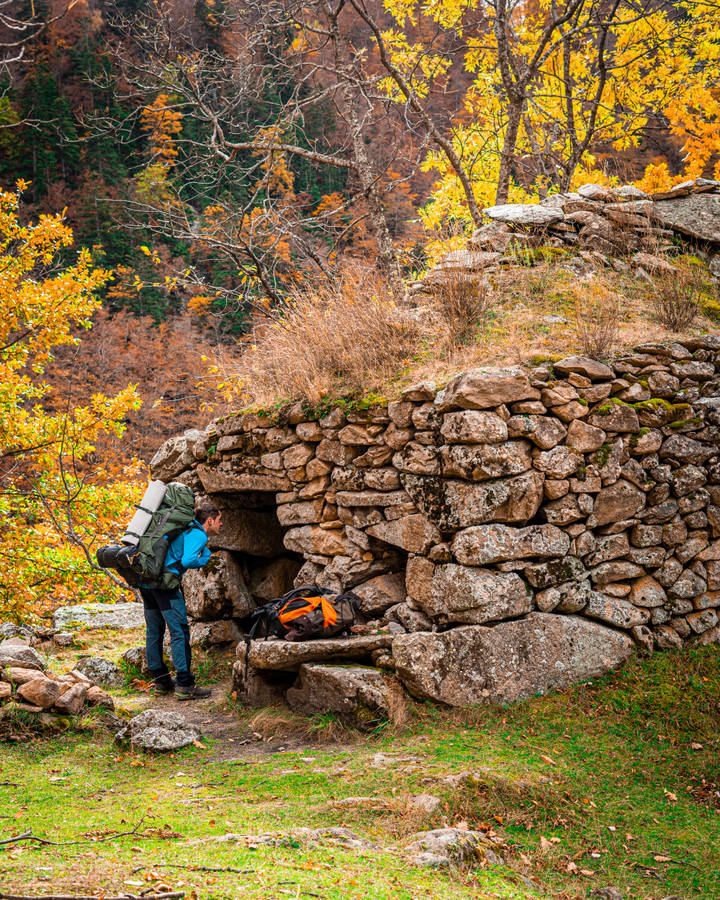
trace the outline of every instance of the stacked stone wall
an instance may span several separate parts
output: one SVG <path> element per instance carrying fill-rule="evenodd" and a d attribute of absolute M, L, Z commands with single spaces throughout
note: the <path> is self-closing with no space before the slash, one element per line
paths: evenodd
<path fill-rule="evenodd" d="M 447 253 L 423 279 L 408 286 L 411 295 L 432 293 L 447 284 L 474 283 L 517 263 L 524 253 L 538 247 L 553 248 L 573 253 L 565 263 L 578 271 L 608 266 L 623 272 L 630 270 L 645 277 L 678 272 L 671 261 L 688 242 L 707 262 L 711 276 L 720 279 L 720 182 L 699 178 L 663 192 L 647 194 L 630 185 L 614 188 L 591 184 L 582 185 L 577 191 L 550 195 L 536 204 L 507 204 L 485 208 L 482 213 L 490 220 L 474 232 L 465 249 Z"/>
<path fill-rule="evenodd" d="M 670 344 L 646 343 L 606 363 L 576 356 L 533 368 L 477 369 L 460 374 L 440 391 L 431 382 L 414 385 L 388 406 L 346 411 L 336 408 L 316 420 L 295 403 L 274 420 L 254 413 L 229 416 L 167 442 L 152 461 L 152 477 L 182 480 L 223 507 L 226 521 L 209 574 L 192 576 L 186 589 L 196 640 L 239 640 L 253 607 L 293 586 L 308 583 L 357 592 L 363 599 L 360 633 L 334 641 L 252 643 L 247 676 L 242 661 L 236 667 L 236 688 L 249 702 L 317 695 L 327 661 L 356 659 L 381 668 L 413 695 L 459 706 L 489 700 L 505 702 L 597 675 L 623 663 L 637 649 L 676 648 L 689 641 L 720 642 L 720 338 L 708 334 Z M 376 672 L 364 684 L 363 706 L 379 704 Z"/>

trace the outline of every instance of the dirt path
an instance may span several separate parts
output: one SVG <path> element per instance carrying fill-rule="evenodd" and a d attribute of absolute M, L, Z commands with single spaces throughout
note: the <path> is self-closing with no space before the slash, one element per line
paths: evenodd
<path fill-rule="evenodd" d="M 212 694 L 208 699 L 185 701 L 177 700 L 174 695 L 159 695 L 139 691 L 124 699 L 124 707 L 134 713 L 149 709 L 161 709 L 172 710 L 183 715 L 188 722 L 198 727 L 209 744 L 208 761 L 231 761 L 252 756 L 273 754 L 284 750 L 293 751 L 317 748 L 319 741 L 300 720 L 279 710 L 276 715 L 267 711 L 254 715 L 252 710 L 240 714 L 228 708 L 227 701 L 231 687 L 230 680 L 211 684 Z"/>

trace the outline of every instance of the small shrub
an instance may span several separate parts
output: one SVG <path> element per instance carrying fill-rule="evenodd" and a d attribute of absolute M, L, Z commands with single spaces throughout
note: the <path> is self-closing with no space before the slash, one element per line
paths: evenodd
<path fill-rule="evenodd" d="M 591 358 L 604 358 L 618 342 L 621 320 L 621 300 L 619 296 L 595 279 L 587 282 L 582 294 L 576 290 L 572 306 L 572 315 L 577 341 L 583 353 Z"/>
<path fill-rule="evenodd" d="M 685 270 L 674 273 L 662 273 L 654 282 L 652 300 L 655 316 L 660 324 L 672 331 L 683 331 L 690 327 L 700 312 L 700 307 L 705 288 L 705 280 L 700 266 L 692 266 Z"/>
<path fill-rule="evenodd" d="M 456 346 L 465 342 L 472 337 L 479 323 L 486 317 L 491 305 L 490 291 L 486 282 L 478 277 L 470 279 L 460 273 L 449 275 L 435 292 L 435 305 L 447 334 L 449 344 Z"/>

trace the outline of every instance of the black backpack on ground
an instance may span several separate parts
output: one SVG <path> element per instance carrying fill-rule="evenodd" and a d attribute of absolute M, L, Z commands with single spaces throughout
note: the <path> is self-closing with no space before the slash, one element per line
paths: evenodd
<path fill-rule="evenodd" d="M 356 608 L 360 605 L 362 599 L 352 592 L 338 594 L 331 590 L 315 586 L 303 586 L 290 591 L 280 598 L 273 600 L 254 610 L 251 616 L 251 626 L 246 636 L 245 672 L 247 676 L 249 648 L 251 642 L 261 631 L 266 639 L 272 635 L 292 641 L 334 637 L 348 631 L 355 621 Z"/>

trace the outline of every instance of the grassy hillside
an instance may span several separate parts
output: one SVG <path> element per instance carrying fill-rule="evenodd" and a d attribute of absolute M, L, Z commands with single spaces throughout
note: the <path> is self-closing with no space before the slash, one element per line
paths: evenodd
<path fill-rule="evenodd" d="M 117 748 L 87 720 L 87 731 L 18 745 L 0 744 L 0 785 L 4 822 L 1 838 L 28 830 L 52 841 L 81 841 L 62 846 L 20 843 L 0 845 L 1 889 L 22 894 L 93 893 L 173 889 L 202 900 L 244 897 L 400 898 L 580 898 L 599 887 L 614 886 L 627 898 L 720 897 L 720 767 L 717 762 L 720 719 L 720 648 L 710 647 L 654 655 L 604 679 L 506 709 L 447 711 L 419 705 L 409 725 L 362 738 L 326 718 L 311 723 L 283 711 L 237 711 L 221 687 L 214 693 L 221 706 L 197 713 L 216 739 L 167 757 L 148 757 Z M 420 829 L 456 825 L 486 831 L 502 843 L 507 866 L 474 866 L 450 871 L 410 868 L 399 850 Z M 372 846 L 351 850 L 328 838 L 309 844 L 290 832 L 299 827 L 346 826 Z M 431 815 L 420 811 L 413 799 L 422 794 L 438 796 L 441 805 Z M 213 732 L 213 719 L 238 713 L 229 730 Z M 281 836 L 280 846 L 266 846 L 254 837 L 267 831 Z M 138 694 L 128 688 L 118 693 L 118 701 L 137 706 Z M 228 833 L 241 836 L 225 842 L 213 839 Z M 208 676 L 225 668 L 206 665 Z"/>

